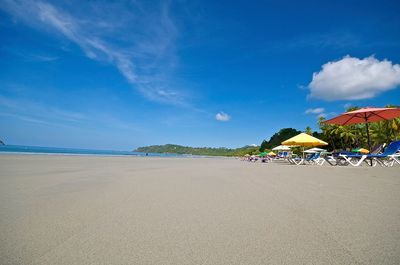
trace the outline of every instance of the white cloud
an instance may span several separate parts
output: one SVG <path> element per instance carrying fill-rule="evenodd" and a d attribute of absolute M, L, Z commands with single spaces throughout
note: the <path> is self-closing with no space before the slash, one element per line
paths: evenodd
<path fill-rule="evenodd" d="M 326 117 L 325 118 L 334 116 L 337 114 L 334 112 L 327 112 L 325 108 L 319 107 L 317 108 L 311 108 L 307 109 L 304 113 L 306 114 L 315 115 L 316 118 L 322 117 Z"/>
<path fill-rule="evenodd" d="M 230 120 L 232 118 L 229 115 L 223 112 L 220 112 L 215 115 L 215 119 L 219 121 L 226 122 Z"/>
<path fill-rule="evenodd" d="M 325 109 L 323 108 L 310 108 L 306 110 L 305 113 L 306 114 L 320 114 L 325 112 Z"/>
<path fill-rule="evenodd" d="M 309 96 L 313 98 L 317 98 L 325 100 L 355 100 L 372 98 L 381 93 L 395 88 L 400 85 L 400 65 L 394 64 L 390 61 L 386 60 L 379 61 L 373 56 L 362 59 L 347 56 L 338 61 L 329 62 L 323 65 L 321 71 L 313 74 L 313 78 L 308 86 L 310 90 Z"/>
<path fill-rule="evenodd" d="M 326 118 L 333 117 L 337 115 L 337 113 L 335 112 L 331 112 L 327 113 L 323 112 L 324 113 L 319 113 L 317 116 L 317 118 L 323 117 Z"/>
<path fill-rule="evenodd" d="M 169 13 L 168 5 L 163 3 L 146 6 L 135 1 L 114 3 L 110 2 L 92 3 L 79 1 L 75 4 L 65 5 L 51 4 L 44 1 L 7 1 L 0 2 L 0 8 L 11 14 L 15 19 L 41 31 L 55 32 L 79 46 L 88 58 L 98 61 L 106 62 L 115 66 L 128 82 L 144 96 L 150 100 L 171 104 L 184 104 L 184 93 L 178 89 L 171 74 L 176 64 L 175 47 L 175 41 L 178 35 L 178 31 Z"/>

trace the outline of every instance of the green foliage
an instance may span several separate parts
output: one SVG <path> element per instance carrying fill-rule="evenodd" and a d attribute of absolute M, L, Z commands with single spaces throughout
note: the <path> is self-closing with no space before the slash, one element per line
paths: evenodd
<path fill-rule="evenodd" d="M 312 128 L 309 126 L 308 125 L 305 129 L 305 133 L 311 135 L 313 134 Z"/>
<path fill-rule="evenodd" d="M 260 146 L 259 150 L 260 152 L 264 152 L 267 148 L 268 142 L 267 140 L 263 140 Z"/>
<path fill-rule="evenodd" d="M 283 128 L 285 129 L 281 129 L 278 133 L 276 133 L 271 137 L 269 141 L 265 140 L 262 143 L 259 150 L 262 151 L 263 151 L 266 149 L 271 149 L 282 144 L 280 143 L 288 139 L 301 133 L 302 132 L 292 128 Z"/>
<path fill-rule="evenodd" d="M 331 149 L 348 149 L 348 150 L 359 147 L 368 148 L 366 129 L 366 124 L 356 124 L 344 126 L 325 124 L 322 122 L 326 119 L 321 116 L 318 122 L 321 131 L 320 137 L 315 137 L 322 139 L 330 144 Z M 372 147 L 378 144 L 387 143 L 400 138 L 400 117 L 393 120 L 369 123 L 369 132 L 370 132 Z M 347 109 L 347 112 L 359 109 L 358 107 L 352 107 Z M 389 105 L 385 107 L 396 107 Z"/>
<path fill-rule="evenodd" d="M 144 147 L 140 147 L 133 151 L 148 153 L 162 153 L 185 154 L 197 155 L 216 156 L 243 156 L 246 154 L 250 154 L 250 155 L 259 153 L 257 146 L 246 146 L 239 148 L 233 149 L 225 148 L 221 147 L 221 148 L 197 147 L 191 147 L 169 144 L 164 145 L 156 145 Z"/>

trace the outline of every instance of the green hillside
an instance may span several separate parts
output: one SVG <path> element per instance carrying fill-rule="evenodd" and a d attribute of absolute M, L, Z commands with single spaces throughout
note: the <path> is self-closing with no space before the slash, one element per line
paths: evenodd
<path fill-rule="evenodd" d="M 155 145 L 143 147 L 140 147 L 133 151 L 139 152 L 150 153 L 159 153 L 188 154 L 195 155 L 218 156 L 242 156 L 246 154 L 254 154 L 258 153 L 259 146 L 247 146 L 239 148 L 233 149 L 226 148 L 220 147 L 222 148 L 198 147 L 190 147 L 178 145 L 170 144 L 164 145 Z"/>

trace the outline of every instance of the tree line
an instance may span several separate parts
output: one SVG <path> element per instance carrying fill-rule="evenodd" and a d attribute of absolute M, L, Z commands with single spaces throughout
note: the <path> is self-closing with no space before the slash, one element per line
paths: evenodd
<path fill-rule="evenodd" d="M 257 146 L 246 146 L 238 148 L 226 148 L 222 147 L 218 148 L 204 147 L 191 147 L 172 144 L 167 144 L 163 145 L 155 145 L 143 147 L 140 147 L 133 151 L 147 153 L 181 154 L 192 155 L 217 156 L 243 156 L 246 154 L 257 154 L 259 147 Z"/>
<path fill-rule="evenodd" d="M 360 147 L 368 148 L 366 128 L 366 124 L 358 124 L 343 126 L 327 124 L 324 123 L 326 117 L 319 117 L 318 124 L 321 131 L 321 139 L 329 143 L 329 148 L 336 150 L 342 150 Z M 384 143 L 389 143 L 395 140 L 400 140 L 400 118 L 396 118 L 391 120 L 370 123 L 368 124 L 372 146 Z M 346 112 L 357 110 L 360 107 L 350 107 Z M 397 107 L 392 105 L 388 105 L 385 107 Z"/>
<path fill-rule="evenodd" d="M 325 141 L 330 144 L 326 148 L 329 150 L 348 150 L 360 147 L 368 148 L 366 129 L 366 124 L 358 124 L 343 126 L 337 125 L 325 124 L 326 118 L 324 117 L 319 117 L 318 122 L 319 131 L 313 131 L 309 126 L 305 128 L 304 132 L 315 137 Z M 379 144 L 392 142 L 392 141 L 400 139 L 400 118 L 396 118 L 391 120 L 371 123 L 368 124 L 372 146 Z M 264 140 L 261 144 L 259 149 L 260 153 L 266 150 L 268 151 L 274 147 L 279 145 L 284 141 L 302 132 L 292 128 L 285 128 L 277 132 L 268 140 Z M 346 110 L 346 112 L 357 110 L 360 107 L 351 107 Z M 388 105 L 385 107 L 397 107 L 392 105 Z"/>

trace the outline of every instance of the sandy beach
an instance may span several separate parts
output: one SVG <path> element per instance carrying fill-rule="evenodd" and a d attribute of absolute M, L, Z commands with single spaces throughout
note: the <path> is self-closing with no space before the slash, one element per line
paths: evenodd
<path fill-rule="evenodd" d="M 400 264 L 400 167 L 387 168 L 312 166 L 298 166 L 279 164 L 248 163 L 234 159 L 212 158 L 160 158 L 27 155 L 0 155 L 0 264 L 231 264 Z"/>

